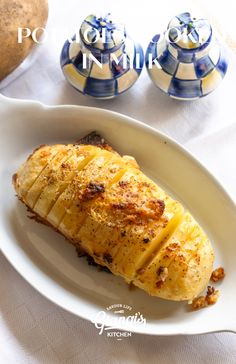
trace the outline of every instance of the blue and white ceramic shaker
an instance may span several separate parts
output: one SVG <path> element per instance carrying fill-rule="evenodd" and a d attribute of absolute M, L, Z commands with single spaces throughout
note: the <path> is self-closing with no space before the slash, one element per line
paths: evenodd
<path fill-rule="evenodd" d="M 190 13 L 186 12 L 176 16 L 170 22 L 166 31 L 163 35 L 158 34 L 154 36 L 148 47 L 145 58 L 147 70 L 154 84 L 171 97 L 182 100 L 193 100 L 207 95 L 213 91 L 220 83 L 226 74 L 228 64 L 226 52 L 224 47 L 216 38 L 211 26 L 207 20 L 193 17 Z"/>
<path fill-rule="evenodd" d="M 61 67 L 66 78 L 72 86 L 82 93 L 97 98 L 103 99 L 112 98 L 126 91 L 133 85 L 140 75 L 144 62 L 144 54 L 141 46 L 133 41 L 127 34 L 124 25 L 113 21 L 110 14 L 108 14 L 102 17 L 94 15 L 90 15 L 83 21 L 79 32 L 79 36 L 74 36 L 71 43 L 67 40 L 62 48 L 61 57 Z"/>

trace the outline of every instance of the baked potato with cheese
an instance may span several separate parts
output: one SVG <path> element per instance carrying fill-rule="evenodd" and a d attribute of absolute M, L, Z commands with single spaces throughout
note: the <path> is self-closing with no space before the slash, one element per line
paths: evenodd
<path fill-rule="evenodd" d="M 122 157 L 104 142 L 96 145 L 82 143 L 64 145 L 60 144 L 51 146 L 47 145 L 41 146 L 34 151 L 13 176 L 13 184 L 18 197 L 23 203 L 43 221 L 51 226 L 66 237 L 71 243 L 77 246 L 92 257 L 97 264 L 107 267 L 113 274 L 120 276 L 154 296 L 177 301 L 193 299 L 206 287 L 212 272 L 214 257 L 213 249 L 209 240 L 204 232 L 189 212 L 185 210 L 181 204 L 170 196 L 145 175 L 141 171 L 134 158 L 127 156 Z"/>

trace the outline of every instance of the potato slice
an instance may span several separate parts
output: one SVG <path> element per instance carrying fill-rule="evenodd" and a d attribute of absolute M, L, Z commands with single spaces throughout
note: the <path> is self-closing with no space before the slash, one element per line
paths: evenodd
<path fill-rule="evenodd" d="M 76 176 L 72 180 L 68 187 L 63 191 L 54 204 L 51 208 L 46 218 L 48 222 L 57 228 L 66 214 L 69 210 L 69 208 L 73 202 L 75 194 L 77 182 L 80 178 L 80 173 L 91 165 L 93 166 L 93 159 L 102 151 L 98 148 L 90 147 L 88 149 L 86 145 L 86 149 L 81 149 L 81 158 L 78 162 Z"/>
<path fill-rule="evenodd" d="M 20 167 L 17 173 L 13 175 L 14 181 L 18 190 L 18 195 L 20 198 L 24 198 L 29 190 L 32 186 L 35 181 L 39 176 L 44 169 L 50 162 L 62 147 L 61 145 L 55 145 L 52 149 L 50 146 L 46 146 L 42 145 L 34 150 L 30 156 L 27 159 Z"/>
<path fill-rule="evenodd" d="M 46 217 L 58 198 L 66 189 L 69 186 L 84 160 L 90 154 L 91 148 L 86 146 L 74 146 L 72 155 L 65 161 L 61 164 L 60 168 L 53 170 L 48 180 L 47 184 L 42 191 L 34 207 L 34 211 L 44 218 Z"/>
<path fill-rule="evenodd" d="M 47 185 L 52 173 L 56 173 L 56 172 L 66 160 L 70 157 L 72 153 L 72 149 L 71 146 L 65 146 L 61 145 L 63 146 L 58 146 L 58 153 L 56 153 L 54 157 L 50 160 L 45 168 L 44 168 L 31 187 L 28 191 L 25 197 L 26 202 L 31 209 L 33 209 L 40 195 L 43 190 Z"/>
<path fill-rule="evenodd" d="M 102 213 L 103 200 L 105 200 L 109 186 L 115 182 L 126 169 L 126 165 L 114 154 L 112 158 L 108 158 L 101 169 L 97 171 L 93 170 L 92 173 L 96 173 L 93 177 L 90 170 L 86 175 L 84 182 L 84 187 L 88 186 L 89 181 L 93 180 L 95 185 L 102 186 L 103 190 L 102 193 L 97 195 L 96 198 L 86 201 L 76 199 L 70 208 L 70 213 L 62 223 L 66 230 L 73 228 L 73 237 L 75 240 L 80 242 L 82 247 L 86 247 L 86 251 L 91 250 L 95 242 L 97 245 L 97 231 L 104 222 L 104 216 Z M 75 222 L 74 217 L 80 218 L 78 217 L 85 213 L 87 214 L 82 227 Z M 60 230 L 62 227 L 60 224 Z M 96 236 L 94 239 L 94 233 Z"/>
<path fill-rule="evenodd" d="M 145 286 L 145 289 L 149 294 L 172 300 L 187 300 L 191 299 L 207 285 L 212 268 L 214 257 L 213 251 L 210 243 L 206 235 L 191 215 L 187 212 L 179 225 L 168 240 L 163 241 L 160 249 L 149 265 L 137 271 L 134 281 L 134 284 L 141 288 Z M 166 271 L 166 275 L 163 280 L 163 271 Z"/>
<path fill-rule="evenodd" d="M 132 279 L 135 275 L 137 270 L 141 268 L 146 265 L 149 260 L 155 255 L 161 243 L 178 225 L 182 217 L 183 213 L 183 208 L 181 204 L 173 200 L 173 203 L 166 206 L 166 214 L 163 215 L 158 222 L 153 223 L 149 225 L 147 231 L 149 230 L 153 232 L 149 235 L 144 229 L 133 242 L 131 249 L 122 249 L 119 261 L 115 256 L 115 262 L 117 260 L 117 266 L 119 266 L 120 273 L 130 279 Z M 154 239 L 151 238 L 151 234 L 154 234 Z M 132 233 L 129 235 L 132 235 L 134 229 L 132 229 Z M 168 214 L 168 218 L 165 216 Z"/>
<path fill-rule="evenodd" d="M 65 215 L 60 223 L 58 227 L 63 234 L 70 237 L 70 239 L 76 241 L 76 237 L 77 233 L 81 227 L 81 224 L 85 221 L 88 216 L 89 208 L 93 201 L 90 195 L 96 194 L 94 188 L 98 187 L 97 195 L 100 195 L 100 191 L 101 193 L 106 184 L 105 178 L 102 178 L 103 183 L 100 183 L 99 175 L 103 175 L 105 166 L 114 155 L 105 150 L 101 150 L 91 161 L 80 173 L 71 186 L 74 187 L 73 196 L 70 206 L 67 209 Z"/>
<path fill-rule="evenodd" d="M 117 253 L 114 257 L 113 264 L 116 266 L 120 273 L 130 279 L 134 276 L 137 269 L 144 265 L 146 260 L 152 255 L 157 248 L 159 244 L 164 238 L 168 234 L 174 229 L 179 222 L 183 212 L 183 208 L 181 204 L 174 200 L 152 181 L 138 171 L 129 170 L 122 178 L 120 183 L 123 184 L 129 183 L 130 187 L 122 197 L 124 197 L 124 204 L 127 199 L 127 194 L 133 195 L 137 194 L 138 201 L 134 199 L 134 203 L 138 205 L 140 190 L 142 190 L 142 198 L 139 212 L 147 215 L 156 211 L 149 207 L 150 201 L 163 201 L 165 206 L 163 215 L 158 219 L 151 215 L 144 224 L 132 224 L 130 228 L 122 239 L 120 239 L 121 245 L 117 245 Z"/>

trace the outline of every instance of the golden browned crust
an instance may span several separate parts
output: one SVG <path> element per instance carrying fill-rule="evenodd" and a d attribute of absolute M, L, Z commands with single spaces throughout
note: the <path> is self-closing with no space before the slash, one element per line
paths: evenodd
<path fill-rule="evenodd" d="M 91 182 L 88 183 L 85 189 L 86 190 L 78 191 L 77 197 L 81 202 L 84 201 L 84 202 L 95 198 L 102 195 L 105 191 L 105 189 L 104 184 L 100 183 L 96 183 L 91 181 Z"/>
<path fill-rule="evenodd" d="M 131 224 L 140 225 L 148 225 L 150 220 L 154 220 L 158 221 L 163 214 L 165 209 L 165 205 L 164 201 L 156 198 L 152 198 L 145 200 L 140 199 L 140 195 L 141 195 L 144 187 L 149 187 L 146 182 L 136 181 L 137 191 L 133 190 L 132 178 L 130 182 L 120 180 L 117 187 L 116 185 L 116 194 L 110 199 L 109 204 L 107 208 L 110 214 L 116 216 L 116 223 L 120 226 L 126 226 Z"/>
<path fill-rule="evenodd" d="M 28 156 L 27 161 L 33 156 L 35 152 L 41 149 L 46 146 L 46 144 L 42 144 L 40 145 L 34 149 L 30 155 Z"/>

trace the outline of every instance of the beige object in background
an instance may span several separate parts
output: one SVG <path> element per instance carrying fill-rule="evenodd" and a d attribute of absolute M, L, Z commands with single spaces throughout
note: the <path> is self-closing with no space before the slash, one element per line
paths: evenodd
<path fill-rule="evenodd" d="M 0 0 L 0 37 L 1 51 L 0 74 L 0 81 L 12 72 L 28 55 L 32 49 L 33 45 L 35 44 L 32 37 L 24 38 L 22 43 L 18 43 L 18 27 L 27 28 L 31 29 L 31 31 L 38 27 L 44 27 L 47 21 L 48 15 L 48 0 L 15 0 L 11 1 L 5 0 Z"/>

